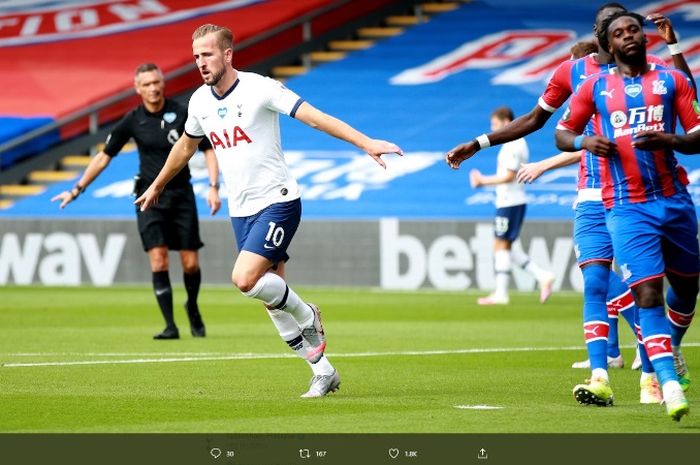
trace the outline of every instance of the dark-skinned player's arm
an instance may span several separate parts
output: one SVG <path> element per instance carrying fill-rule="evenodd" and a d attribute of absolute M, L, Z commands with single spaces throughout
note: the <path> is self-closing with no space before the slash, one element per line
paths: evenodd
<path fill-rule="evenodd" d="M 697 90 L 693 75 L 681 50 L 676 36 L 670 20 L 662 14 L 656 13 L 652 13 L 645 18 L 654 23 L 660 36 L 664 39 L 669 49 L 675 68 L 684 72 L 689 78 L 694 89 Z"/>
<path fill-rule="evenodd" d="M 481 149 L 506 143 L 526 136 L 542 128 L 556 110 L 563 105 L 572 93 L 571 84 L 571 69 L 576 60 L 568 60 L 559 65 L 548 82 L 545 90 L 538 100 L 537 104 L 530 112 L 517 118 L 502 128 L 491 133 L 478 136 L 468 142 L 458 145 L 446 153 L 445 160 L 451 168 L 458 169 L 461 163 L 475 155 Z"/>
<path fill-rule="evenodd" d="M 542 128 L 550 117 L 552 113 L 544 110 L 538 103 L 530 112 L 515 119 L 502 128 L 487 135 L 480 136 L 468 142 L 459 145 L 450 150 L 446 155 L 446 161 L 448 165 L 454 169 L 458 169 L 461 163 L 476 154 L 480 149 L 505 143 L 515 140 L 530 134 Z"/>

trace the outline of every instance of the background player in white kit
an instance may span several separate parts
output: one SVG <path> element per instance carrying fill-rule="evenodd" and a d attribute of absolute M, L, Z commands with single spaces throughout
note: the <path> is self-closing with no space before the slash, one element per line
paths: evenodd
<path fill-rule="evenodd" d="M 498 154 L 496 175 L 487 176 L 475 169 L 470 171 L 471 186 L 475 188 L 483 186 L 496 186 L 496 213 L 494 221 L 494 255 L 495 289 L 493 293 L 477 300 L 480 305 L 509 304 L 508 287 L 513 260 L 520 267 L 534 276 L 540 288 L 540 301 L 545 302 L 551 293 L 554 276 L 551 272 L 542 269 L 520 250 L 512 250 L 512 243 L 518 238 L 525 215 L 527 200 L 523 185 L 517 182 L 516 175 L 519 168 L 528 161 L 529 153 L 527 144 L 523 138 L 519 138 L 503 145 Z M 515 119 L 512 110 L 506 106 L 495 110 L 491 115 L 491 130 L 497 131 Z"/>
<path fill-rule="evenodd" d="M 326 343 L 318 307 L 303 301 L 285 282 L 285 263 L 289 257 L 286 252 L 301 219 L 300 194 L 296 180 L 292 178 L 285 162 L 281 147 L 278 114 L 286 114 L 328 134 L 353 144 L 368 154 L 382 167 L 386 167 L 380 156 L 385 153 L 403 153 L 399 147 L 386 141 L 371 139 L 343 122 L 316 109 L 277 81 L 254 73 L 236 71 L 232 66 L 232 32 L 224 27 L 208 24 L 199 27 L 193 34 L 193 54 L 204 83 L 191 97 L 185 133 L 173 147 L 165 165 L 151 186 L 135 201 L 143 210 L 154 204 L 166 184 L 188 162 L 202 137 L 209 138 L 218 160 L 228 192 L 229 209 L 239 251 L 232 273 L 232 281 L 245 295 L 263 302 L 282 339 L 300 356 L 308 361 L 313 372 L 310 388 L 302 397 L 321 397 L 338 389 L 340 382 L 339 374 L 324 355 Z"/>

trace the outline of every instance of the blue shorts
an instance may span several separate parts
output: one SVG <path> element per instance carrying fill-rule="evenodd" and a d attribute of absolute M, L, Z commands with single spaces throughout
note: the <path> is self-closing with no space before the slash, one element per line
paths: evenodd
<path fill-rule="evenodd" d="M 606 211 L 606 222 L 611 235 L 616 259 L 625 282 L 632 287 L 644 281 L 664 276 L 668 272 L 682 276 L 697 276 L 700 272 L 700 254 L 697 235 L 698 231 L 695 207 L 688 193 L 685 191 L 669 197 L 643 203 L 617 205 Z"/>
<path fill-rule="evenodd" d="M 263 256 L 275 264 L 289 260 L 289 256 L 286 252 L 300 223 L 302 209 L 300 198 L 295 200 L 270 205 L 254 215 L 246 217 L 232 217 L 231 220 L 239 251 L 245 250 Z"/>
<path fill-rule="evenodd" d="M 591 262 L 605 262 L 612 263 L 613 257 L 613 247 L 611 238 L 606 225 L 605 213 L 605 209 L 602 202 L 594 201 L 585 201 L 577 204 L 575 211 L 574 228 L 573 234 L 575 254 L 579 267 Z"/>
<path fill-rule="evenodd" d="M 525 216 L 526 208 L 526 204 L 516 205 L 516 206 L 497 208 L 494 220 L 494 234 L 496 238 L 513 242 L 518 238 L 523 222 Z"/>

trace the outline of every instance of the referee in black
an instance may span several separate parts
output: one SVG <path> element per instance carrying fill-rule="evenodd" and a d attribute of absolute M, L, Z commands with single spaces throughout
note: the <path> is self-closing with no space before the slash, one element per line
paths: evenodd
<path fill-rule="evenodd" d="M 189 170 L 186 166 L 168 185 L 155 207 L 142 212 L 136 207 L 137 223 L 144 250 L 148 253 L 155 295 L 166 323 L 166 328 L 153 339 L 179 339 L 179 332 L 173 317 L 173 299 L 169 273 L 168 250 L 179 250 L 187 295 L 185 304 L 190 324 L 191 334 L 195 337 L 204 337 L 206 332 L 197 301 L 201 280 L 198 251 L 203 245 L 200 239 L 195 199 L 191 183 Z M 164 97 L 165 82 L 161 71 L 155 64 L 147 63 L 136 68 L 134 86 L 143 103 L 125 115 L 116 125 L 107 139 L 104 149 L 92 158 L 81 178 L 71 190 L 62 192 L 50 200 L 54 201 L 61 200 L 60 209 L 76 199 L 105 168 L 131 138 L 135 140 L 139 154 L 139 173 L 136 179 L 134 192 L 137 197 L 152 183 L 165 163 L 172 146 L 183 133 L 187 114 L 187 107 Z M 213 216 L 221 206 L 218 190 L 218 164 L 208 139 L 204 138 L 199 147 L 205 154 L 210 183 L 207 200 Z"/>

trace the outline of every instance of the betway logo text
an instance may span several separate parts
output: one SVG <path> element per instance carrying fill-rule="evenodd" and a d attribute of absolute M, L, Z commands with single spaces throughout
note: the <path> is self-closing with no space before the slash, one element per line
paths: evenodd
<path fill-rule="evenodd" d="M 382 288 L 411 290 L 426 286 L 444 290 L 493 289 L 494 285 L 493 256 L 493 228 L 491 224 L 476 224 L 474 236 L 466 238 L 448 234 L 439 236 L 429 242 L 412 235 L 400 233 L 398 219 L 382 219 L 380 223 L 380 284 Z M 573 242 L 571 237 L 557 237 L 550 248 L 544 237 L 535 236 L 530 240 L 528 254 L 532 260 L 555 274 L 554 290 L 560 289 L 567 278 L 573 290 L 582 291 L 583 287 L 581 274 L 573 258 Z M 513 283 L 518 290 L 527 291 L 535 289 L 536 283 L 532 277 L 515 266 L 513 272 Z M 513 248 L 522 248 L 520 241 L 515 241 Z"/>
<path fill-rule="evenodd" d="M 37 282 L 46 285 L 80 285 L 82 281 L 82 265 L 84 265 L 92 284 L 99 286 L 112 285 L 128 237 L 123 234 L 109 234 L 101 251 L 95 234 L 71 234 L 63 232 L 55 232 L 50 234 L 30 233 L 22 237 L 14 233 L 7 233 L 0 237 L 0 284 L 30 284 Z"/>

